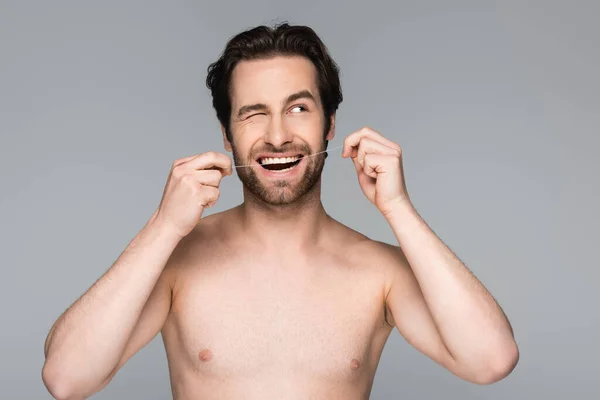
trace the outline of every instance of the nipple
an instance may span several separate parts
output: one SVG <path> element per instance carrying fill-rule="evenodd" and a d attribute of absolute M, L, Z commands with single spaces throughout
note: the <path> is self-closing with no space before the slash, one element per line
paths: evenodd
<path fill-rule="evenodd" d="M 352 359 L 351 364 L 351 368 L 354 369 L 358 369 L 360 366 L 360 361 L 356 359 Z"/>
<path fill-rule="evenodd" d="M 210 361 L 211 360 L 213 356 L 212 352 L 208 349 L 203 349 L 199 354 L 199 359 L 204 362 Z"/>

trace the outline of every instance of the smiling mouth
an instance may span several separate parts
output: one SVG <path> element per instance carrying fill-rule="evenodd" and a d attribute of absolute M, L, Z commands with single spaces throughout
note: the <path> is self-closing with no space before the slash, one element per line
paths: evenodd
<path fill-rule="evenodd" d="M 260 158 L 256 161 L 265 169 L 272 171 L 284 172 L 285 171 L 290 170 L 295 167 L 299 164 L 303 157 L 302 155 L 299 155 L 291 157 L 275 158 L 271 157 L 265 158 Z"/>

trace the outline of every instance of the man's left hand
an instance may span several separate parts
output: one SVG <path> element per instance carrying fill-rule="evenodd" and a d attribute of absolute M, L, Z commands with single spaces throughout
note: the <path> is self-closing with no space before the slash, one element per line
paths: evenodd
<path fill-rule="evenodd" d="M 365 195 L 378 209 L 382 214 L 387 215 L 392 211 L 393 207 L 399 203 L 410 202 L 405 183 L 402 160 L 402 150 L 399 145 L 387 139 L 371 128 L 365 127 L 347 136 L 344 142 L 342 157 L 352 159 L 356 169 L 360 186 Z"/>

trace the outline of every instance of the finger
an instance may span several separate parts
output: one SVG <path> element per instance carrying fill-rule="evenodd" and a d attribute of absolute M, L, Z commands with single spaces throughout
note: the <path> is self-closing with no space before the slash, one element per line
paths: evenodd
<path fill-rule="evenodd" d="M 366 127 L 352 133 L 345 138 L 344 143 L 342 154 L 343 157 L 352 157 L 356 154 L 354 150 L 358 145 L 363 138 L 369 138 L 391 148 L 401 151 L 401 147 L 394 142 L 384 137 L 373 129 Z"/>
<path fill-rule="evenodd" d="M 399 162 L 399 158 L 395 156 L 386 155 L 382 154 L 366 154 L 364 161 L 364 165 L 362 166 L 364 173 L 371 177 L 376 178 L 380 174 L 384 174 L 392 170 L 400 167 Z"/>
<path fill-rule="evenodd" d="M 215 204 L 218 199 L 220 195 L 220 191 L 216 188 L 211 186 L 203 186 L 202 191 L 201 200 L 199 205 L 203 207 L 210 207 Z"/>
<path fill-rule="evenodd" d="M 379 168 L 379 158 L 374 154 L 370 154 L 365 157 L 365 159 L 363 165 L 363 170 L 366 175 L 373 178 L 377 178 L 377 176 Z"/>
<path fill-rule="evenodd" d="M 191 155 L 193 156 L 190 156 L 182 158 L 176 160 L 172 163 L 172 167 L 175 167 L 187 162 L 197 156 L 195 155 Z"/>
<path fill-rule="evenodd" d="M 367 154 L 380 154 L 394 156 L 399 156 L 399 152 L 395 149 L 388 147 L 381 143 L 376 141 L 369 138 L 362 138 L 358 146 L 356 158 L 361 166 L 364 165 L 364 159 Z"/>
<path fill-rule="evenodd" d="M 198 182 L 202 184 L 207 186 L 218 187 L 223 177 L 223 173 L 219 170 L 215 169 L 210 170 L 201 170 L 193 172 L 195 177 Z"/>
<path fill-rule="evenodd" d="M 358 175 L 359 183 L 362 185 L 366 185 L 375 183 L 376 180 L 374 176 L 369 176 L 364 172 L 364 168 L 360 165 L 359 165 L 357 160 L 356 158 L 352 158 L 352 160 Z"/>
<path fill-rule="evenodd" d="M 220 169 L 224 175 L 232 175 L 232 161 L 229 157 L 224 154 L 216 152 L 208 152 L 197 155 L 190 160 L 183 164 L 187 168 L 198 170 L 202 170 L 206 169 L 215 168 Z"/>

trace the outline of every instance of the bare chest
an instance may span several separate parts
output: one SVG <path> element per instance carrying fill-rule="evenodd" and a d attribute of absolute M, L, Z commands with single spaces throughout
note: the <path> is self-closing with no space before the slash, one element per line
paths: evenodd
<path fill-rule="evenodd" d="M 169 318 L 165 337 L 167 345 L 179 353 L 179 361 L 199 373 L 216 378 L 227 376 L 251 377 L 261 374 L 292 374 L 309 378 L 348 381 L 361 374 L 374 370 L 389 329 L 384 320 L 384 299 L 383 284 L 378 274 L 370 274 L 364 269 L 326 265 L 299 271 L 288 265 L 281 268 L 261 265 L 238 264 L 188 271 L 175 294 L 172 312 Z"/>

